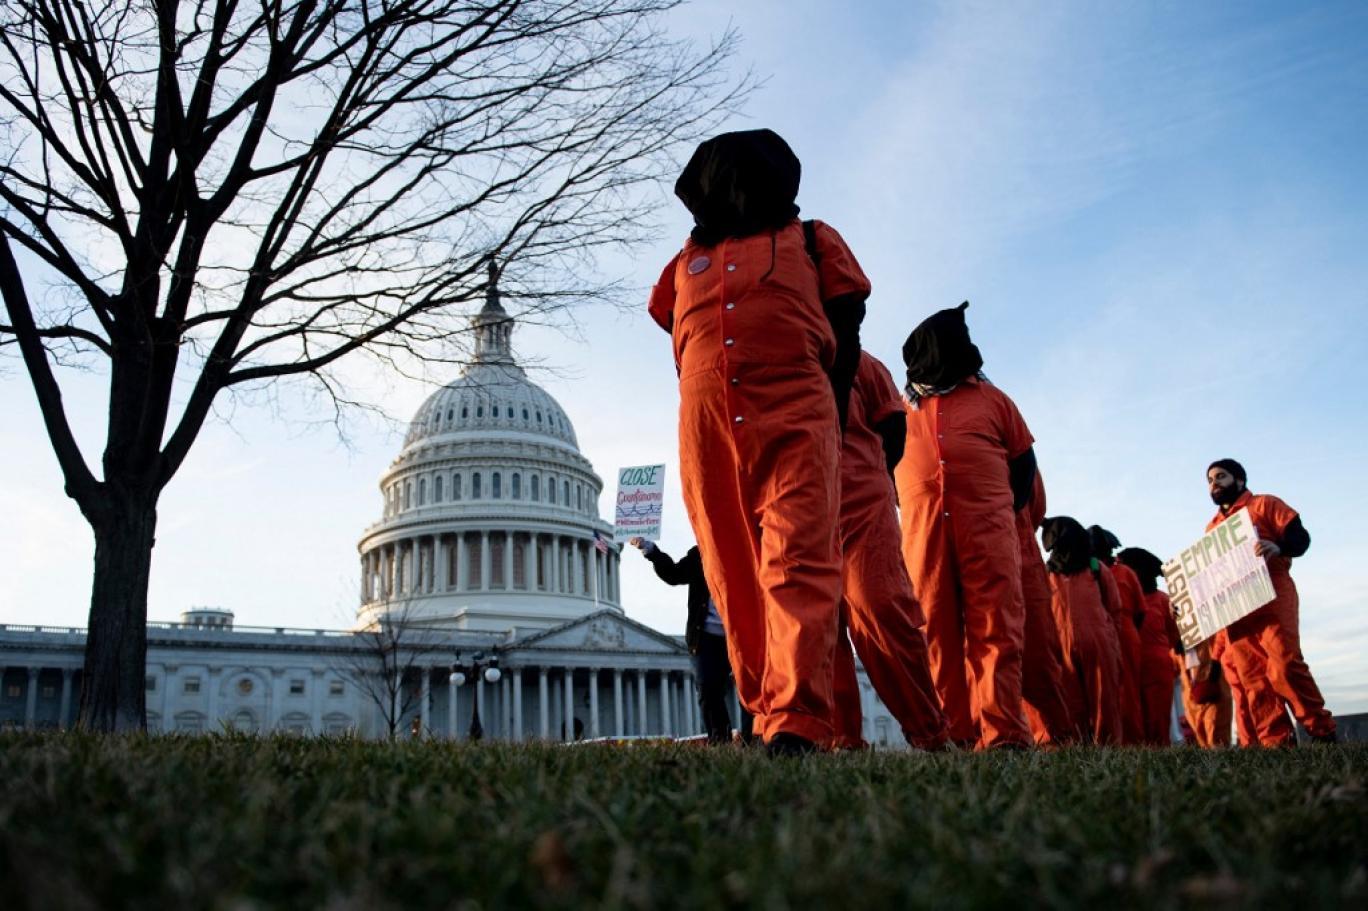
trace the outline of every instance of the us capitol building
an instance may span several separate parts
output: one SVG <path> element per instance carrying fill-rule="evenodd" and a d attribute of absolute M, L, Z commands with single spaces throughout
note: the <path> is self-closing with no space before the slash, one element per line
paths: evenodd
<path fill-rule="evenodd" d="M 703 732 L 684 638 L 666 635 L 627 617 L 621 605 L 617 548 L 596 548 L 596 535 L 611 541 L 613 528 L 597 514 L 602 481 L 579 449 L 573 425 L 554 398 L 528 378 L 511 353 L 513 321 L 492 288 L 481 311 L 472 318 L 476 346 L 472 362 L 455 381 L 431 395 L 414 416 L 400 453 L 380 480 L 383 514 L 360 537 L 360 603 L 353 631 L 235 627 L 230 610 L 192 607 L 176 622 L 149 622 L 146 688 L 148 730 L 155 732 L 198 732 L 230 727 L 246 731 L 342 734 L 565 740 L 612 736 L 687 736 Z M 86 635 L 83 629 L 0 624 L 0 726 L 58 727 L 74 721 Z M 902 745 L 901 732 L 860 671 L 866 738 L 873 744 Z M 662 587 L 660 597 L 677 597 L 683 620 L 683 593 Z"/>

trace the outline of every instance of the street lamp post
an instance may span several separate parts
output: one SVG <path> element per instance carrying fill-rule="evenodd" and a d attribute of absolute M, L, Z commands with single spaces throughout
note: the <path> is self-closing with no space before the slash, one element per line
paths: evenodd
<path fill-rule="evenodd" d="M 479 693 L 478 684 L 481 680 L 493 684 L 501 680 L 502 674 L 498 666 L 498 656 L 487 656 L 482 652 L 476 652 L 466 664 L 458 652 L 454 657 L 449 682 L 453 686 L 452 695 L 454 700 L 456 690 L 465 684 L 468 678 L 477 682 L 477 688 L 472 697 L 472 718 L 468 733 L 470 741 L 478 741 L 484 736 L 479 711 Z"/>

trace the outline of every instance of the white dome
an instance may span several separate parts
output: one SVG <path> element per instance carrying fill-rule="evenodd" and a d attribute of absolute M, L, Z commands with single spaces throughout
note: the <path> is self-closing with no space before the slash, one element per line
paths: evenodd
<path fill-rule="evenodd" d="M 421 624 L 483 630 L 553 627 L 606 607 L 619 610 L 618 553 L 595 548 L 596 538 L 611 539 L 612 527 L 597 514 L 602 481 L 579 450 L 572 423 L 554 398 L 528 378 L 511 356 L 512 322 L 493 290 L 483 310 L 472 319 L 477 338 L 474 361 L 457 379 L 431 395 L 415 413 L 400 453 L 381 478 L 382 518 L 366 530 L 359 544 L 362 565 L 359 625 L 368 626 L 385 616 Z"/>

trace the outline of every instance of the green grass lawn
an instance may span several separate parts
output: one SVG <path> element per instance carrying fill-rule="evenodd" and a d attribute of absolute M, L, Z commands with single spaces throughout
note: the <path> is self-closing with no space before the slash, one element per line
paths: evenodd
<path fill-rule="evenodd" d="M 1368 907 L 1368 747 L 1347 745 L 1282 751 L 1094 750 L 995 755 L 843 754 L 773 762 L 758 751 L 687 746 L 557 747 L 231 737 L 139 738 L 0 734 L 0 908 L 185 907 L 189 908 L 646 907 L 846 908 L 1063 906 L 1072 907 Z"/>

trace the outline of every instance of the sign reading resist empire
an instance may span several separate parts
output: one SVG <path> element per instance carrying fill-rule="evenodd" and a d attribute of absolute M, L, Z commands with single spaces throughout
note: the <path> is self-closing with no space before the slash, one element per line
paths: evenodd
<path fill-rule="evenodd" d="M 1254 553 L 1258 538 L 1247 509 L 1241 509 L 1165 564 L 1164 569 L 1169 595 L 1184 647 L 1192 649 L 1225 627 L 1272 601 L 1276 596 L 1265 560 Z"/>
<path fill-rule="evenodd" d="M 621 544 L 634 536 L 655 542 L 660 540 L 665 466 L 662 464 L 622 468 L 619 472 L 615 522 L 615 541 Z"/>

